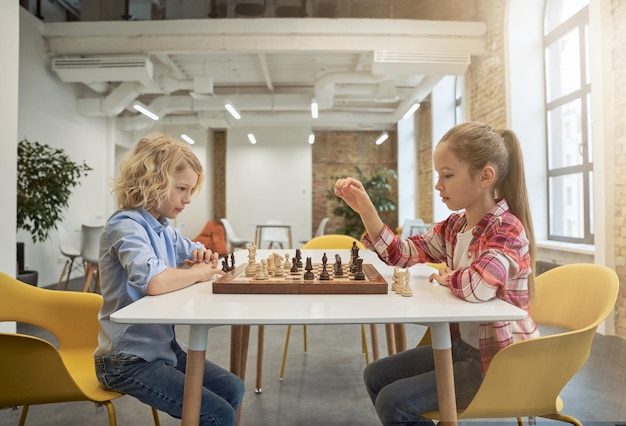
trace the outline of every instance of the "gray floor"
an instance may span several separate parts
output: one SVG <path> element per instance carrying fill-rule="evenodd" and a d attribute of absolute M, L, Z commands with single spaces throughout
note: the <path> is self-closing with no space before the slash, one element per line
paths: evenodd
<path fill-rule="evenodd" d="M 361 375 L 366 359 L 360 350 L 360 329 L 358 325 L 324 326 L 308 326 L 308 353 L 303 352 L 302 326 L 292 327 L 292 334 L 284 381 L 279 381 L 279 376 L 286 326 L 269 326 L 265 328 L 263 392 L 255 395 L 256 343 L 256 326 L 252 329 L 246 379 L 247 390 L 242 409 L 242 425 L 267 426 L 281 426 L 304 425 L 311 426 L 352 425 L 369 426 L 380 425 L 362 384 Z M 597 334 L 589 361 L 565 389 L 561 396 L 565 402 L 564 412 L 576 416 L 587 426 L 626 426 L 626 340 Z M 79 402 L 34 406 L 29 411 L 27 425 L 69 425 L 108 425 L 106 412 L 98 412 L 93 403 Z M 129 397 L 123 397 L 114 401 L 118 417 L 118 425 L 152 425 L 150 408 Z M 229 357 L 229 327 L 223 327 L 210 330 L 207 357 L 227 368 Z M 18 425 L 19 415 L 8 409 L 0 410 L 0 425 Z M 416 343 L 424 332 L 421 326 L 407 325 L 408 343 Z M 160 412 L 162 426 L 181 424 L 178 420 Z M 515 419 L 507 421 L 475 421 L 462 423 L 516 425 Z M 383 328 L 379 325 L 380 355 L 386 354 Z M 187 326 L 177 330 L 182 343 L 186 342 L 188 334 Z M 537 424 L 548 425 L 561 423 L 538 419 Z M 35 333 L 32 329 L 20 328 Z"/>

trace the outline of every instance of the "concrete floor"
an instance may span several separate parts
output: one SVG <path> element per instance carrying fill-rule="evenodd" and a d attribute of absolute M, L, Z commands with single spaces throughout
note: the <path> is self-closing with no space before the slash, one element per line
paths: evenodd
<path fill-rule="evenodd" d="M 308 353 L 303 352 L 303 326 L 293 326 L 284 380 L 280 382 L 279 377 L 286 326 L 265 326 L 264 363 L 262 393 L 255 394 L 257 337 L 257 327 L 252 327 L 246 378 L 246 393 L 242 407 L 241 425 L 250 426 L 338 426 L 348 425 L 371 426 L 380 425 L 362 382 L 362 371 L 365 365 L 365 357 L 361 352 L 360 325 L 317 325 L 308 327 Z M 561 396 L 565 402 L 564 412 L 575 416 L 587 426 L 626 426 L 626 341 L 616 337 L 599 335 L 595 338 L 590 360 L 566 387 Z M 27 422 L 28 426 L 47 425 L 51 426 L 108 425 L 108 419 L 105 411 L 98 412 L 94 404 L 87 402 L 36 405 L 30 408 Z M 119 425 L 153 425 L 150 408 L 129 397 L 125 396 L 114 401 Z M 219 327 L 209 331 L 208 358 L 226 368 L 229 363 L 230 327 Z M 19 410 L 14 413 L 9 409 L 0 409 L 0 426 L 18 425 Z M 407 325 L 407 340 L 410 345 L 417 344 L 425 328 L 416 325 Z M 504 421 L 472 421 L 461 424 L 516 425 L 515 419 Z M 387 355 L 383 326 L 378 326 L 380 356 Z M 162 426 L 179 425 L 180 421 L 160 412 Z M 177 327 L 177 333 L 181 342 L 186 343 L 188 336 L 188 327 Z M 562 424 L 540 419 L 536 422 L 541 425 Z"/>

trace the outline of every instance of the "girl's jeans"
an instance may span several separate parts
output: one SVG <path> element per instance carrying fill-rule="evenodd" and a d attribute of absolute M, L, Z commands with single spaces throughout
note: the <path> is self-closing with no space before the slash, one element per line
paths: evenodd
<path fill-rule="evenodd" d="M 147 362 L 136 356 L 122 353 L 96 357 L 95 362 L 97 378 L 106 389 L 133 396 L 142 402 L 179 419 L 182 415 L 182 406 L 187 354 L 180 347 L 177 343 L 173 342 L 172 347 L 179 359 L 176 368 L 161 361 Z M 200 419 L 201 426 L 236 425 L 236 412 L 242 400 L 244 392 L 244 384 L 240 378 L 210 361 L 205 362 Z"/>
<path fill-rule="evenodd" d="M 437 390 L 432 346 L 420 346 L 370 363 L 364 370 L 364 382 L 382 425 L 390 426 L 409 425 L 434 425 L 432 421 L 420 416 L 425 412 L 438 409 Z M 453 368 L 457 407 L 462 408 L 466 407 L 475 395 L 482 381 L 479 351 L 458 338 L 452 345 Z"/>

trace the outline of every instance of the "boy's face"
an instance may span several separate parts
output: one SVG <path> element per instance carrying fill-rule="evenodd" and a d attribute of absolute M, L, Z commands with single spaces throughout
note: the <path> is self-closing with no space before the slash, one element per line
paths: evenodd
<path fill-rule="evenodd" d="M 168 219 L 174 219 L 184 210 L 185 206 L 191 202 L 191 190 L 196 186 L 198 179 L 197 173 L 190 167 L 186 167 L 185 169 L 179 172 L 176 172 L 174 180 L 175 184 L 173 189 L 167 201 L 164 202 L 160 207 L 150 210 L 150 213 L 158 219 L 161 216 L 166 217 Z"/>

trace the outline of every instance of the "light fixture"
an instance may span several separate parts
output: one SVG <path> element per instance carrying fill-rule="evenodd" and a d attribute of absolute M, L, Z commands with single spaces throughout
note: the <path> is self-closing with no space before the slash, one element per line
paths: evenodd
<path fill-rule="evenodd" d="M 313 119 L 317 119 L 319 114 L 318 108 L 318 104 L 315 98 L 314 98 L 311 103 L 311 115 Z"/>
<path fill-rule="evenodd" d="M 308 143 L 310 144 L 314 144 L 315 139 L 315 135 L 312 133 L 311 132 L 308 138 Z"/>
<path fill-rule="evenodd" d="M 225 104 L 225 108 L 232 116 L 234 118 L 237 120 L 241 119 L 241 115 L 234 105 L 230 102 L 228 100 Z"/>
<path fill-rule="evenodd" d="M 376 145 L 380 145 L 387 140 L 389 136 L 387 131 L 383 131 L 378 137 L 375 142 Z"/>
<path fill-rule="evenodd" d="M 406 119 L 408 118 L 419 108 L 420 104 L 419 103 L 415 103 L 411 105 L 411 106 L 406 112 L 403 116 L 402 119 Z"/>
<path fill-rule="evenodd" d="M 159 116 L 153 111 L 148 107 L 142 103 L 138 101 L 135 101 L 132 106 L 135 110 L 148 117 L 152 119 L 153 120 L 159 120 Z"/>
<path fill-rule="evenodd" d="M 255 137 L 252 133 L 248 133 L 247 137 L 251 144 L 256 144 L 256 142 L 257 142 Z"/>
<path fill-rule="evenodd" d="M 190 136 L 189 136 L 185 134 L 181 134 L 181 137 L 182 139 L 190 144 L 195 144 L 194 138 L 193 140 Z"/>

